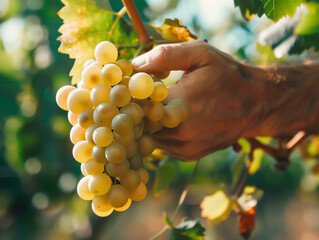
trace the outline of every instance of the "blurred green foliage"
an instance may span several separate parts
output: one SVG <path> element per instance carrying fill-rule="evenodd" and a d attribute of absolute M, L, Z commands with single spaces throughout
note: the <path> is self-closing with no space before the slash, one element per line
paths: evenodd
<path fill-rule="evenodd" d="M 116 213 L 110 218 L 103 219 L 96 217 L 91 213 L 89 204 L 79 199 L 76 193 L 76 185 L 81 175 L 79 165 L 72 158 L 72 146 L 68 136 L 70 128 L 65 112 L 59 109 L 55 102 L 55 93 L 62 86 L 70 83 L 69 72 L 74 62 L 66 55 L 58 53 L 58 30 L 62 23 L 57 14 L 63 5 L 60 1 L 28 0 L 0 0 L 0 154 L 0 239 L 118 239 L 125 240 L 144 239 L 162 228 L 162 211 L 166 209 L 171 212 L 181 192 L 187 177 L 194 167 L 194 163 L 176 162 L 177 171 L 168 189 L 160 197 L 155 198 L 150 191 L 148 198 L 125 213 Z M 315 159 L 310 160 L 306 165 L 302 165 L 300 152 L 293 154 L 293 163 L 286 173 L 275 172 L 271 167 L 273 160 L 266 156 L 263 159 L 261 169 L 254 175 L 249 178 L 248 183 L 264 190 L 264 196 L 257 208 L 257 227 L 252 239 L 288 239 L 290 229 L 285 222 L 286 208 L 292 200 L 302 198 L 309 202 L 318 200 L 318 179 L 309 173 Z M 202 160 L 194 179 L 194 185 L 191 189 L 190 195 L 183 208 L 184 215 L 195 218 L 199 217 L 199 204 L 204 195 L 210 194 L 222 184 L 229 192 L 233 177 L 233 165 L 238 157 L 230 148 L 209 155 Z M 206 239 L 235 239 L 239 237 L 236 225 L 236 216 L 214 229 L 207 228 Z M 240 28 L 248 37 L 253 35 L 252 27 L 240 19 L 230 15 L 228 27 L 220 31 L 230 31 Z M 248 58 L 249 53 L 244 44 L 231 53 L 240 58 L 260 63 L 265 62 L 262 57 Z M 146 15 L 149 11 L 147 3 L 143 1 L 136 1 L 144 21 L 161 13 L 157 13 Z M 196 17 L 193 22 L 193 27 L 200 35 L 211 36 L 220 32 L 200 30 Z M 179 1 L 173 1 L 160 11 L 162 13 L 178 6 Z M 269 48 L 259 54 L 276 59 Z M 117 10 L 121 8 L 120 1 L 110 1 L 113 9 Z M 151 177 L 154 181 L 155 174 L 151 170 Z M 135 231 L 141 229 L 146 231 Z"/>

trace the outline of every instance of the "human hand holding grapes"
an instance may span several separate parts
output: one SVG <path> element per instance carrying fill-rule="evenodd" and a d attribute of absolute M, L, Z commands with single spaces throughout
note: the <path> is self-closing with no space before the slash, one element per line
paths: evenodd
<path fill-rule="evenodd" d="M 159 73 L 171 70 L 182 70 L 186 72 L 177 83 L 169 88 L 168 101 L 177 98 L 182 98 L 189 103 L 191 110 L 189 118 L 177 127 L 172 129 L 165 128 L 155 134 L 158 146 L 163 149 L 170 155 L 185 160 L 196 160 L 211 152 L 224 148 L 233 144 L 241 137 L 270 136 L 293 133 L 301 129 L 315 129 L 318 124 L 315 124 L 319 117 L 317 112 L 313 112 L 309 107 L 317 98 L 317 81 L 309 70 L 315 70 L 318 65 L 310 66 L 256 67 L 243 64 L 235 60 L 228 55 L 211 46 L 204 41 L 194 41 L 177 44 L 160 45 L 147 53 L 134 59 L 132 63 L 136 70 L 151 73 Z"/>

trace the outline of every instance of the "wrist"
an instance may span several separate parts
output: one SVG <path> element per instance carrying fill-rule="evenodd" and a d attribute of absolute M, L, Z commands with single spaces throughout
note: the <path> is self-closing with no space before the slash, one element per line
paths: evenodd
<path fill-rule="evenodd" d="M 318 65 L 313 63 L 313 66 L 298 65 L 292 66 L 256 67 L 245 65 L 241 67 L 243 75 L 249 84 L 250 92 L 254 99 L 254 113 L 251 119 L 252 124 L 245 134 L 245 137 L 263 136 L 290 135 L 300 130 L 305 130 L 310 132 L 319 130 L 319 103 L 318 99 L 319 93 L 319 80 Z"/>

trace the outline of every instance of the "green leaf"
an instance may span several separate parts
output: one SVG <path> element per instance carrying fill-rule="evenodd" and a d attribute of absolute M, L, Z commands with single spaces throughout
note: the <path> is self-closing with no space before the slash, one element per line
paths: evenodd
<path fill-rule="evenodd" d="M 267 17 L 275 21 L 279 20 L 281 17 L 289 15 L 289 16 L 293 16 L 297 7 L 301 5 L 302 1 L 303 0 L 261 0 L 263 5 L 264 11 Z"/>
<path fill-rule="evenodd" d="M 134 44 L 138 42 L 137 36 L 132 27 L 121 19 L 120 21 L 115 21 L 116 17 L 116 13 L 104 9 L 108 9 L 108 4 L 104 5 L 103 9 L 97 6 L 94 0 L 61 0 L 65 5 L 58 13 L 64 24 L 60 27 L 59 31 L 62 35 L 57 39 L 61 41 L 59 52 L 69 54 L 70 58 L 75 59 L 75 63 L 69 75 L 73 76 L 72 84 L 76 83 L 81 79 L 81 75 L 84 62 L 89 59 L 94 57 L 94 49 L 97 44 L 102 41 L 107 40 L 112 42 L 116 45 L 129 44 Z M 133 56 L 132 50 L 125 49 L 120 52 L 121 57 L 128 58 Z"/>
<path fill-rule="evenodd" d="M 163 221 L 165 224 L 171 228 L 175 228 L 174 227 L 168 216 L 166 212 L 164 212 Z"/>
<path fill-rule="evenodd" d="M 262 16 L 264 13 L 263 6 L 261 2 L 261 0 L 234 0 L 234 2 L 235 6 L 239 7 L 242 15 L 245 19 L 249 21 L 250 20 L 257 14 L 258 16 Z"/>
<path fill-rule="evenodd" d="M 307 4 L 306 5 L 308 12 L 302 15 L 300 20 L 298 24 L 295 29 L 295 32 L 300 35 L 306 35 L 319 34 L 319 3 L 312 2 Z"/>
<path fill-rule="evenodd" d="M 159 196 L 165 189 L 170 183 L 173 179 L 175 175 L 176 171 L 176 164 L 171 161 L 165 161 L 159 168 L 156 173 L 155 179 L 153 187 L 153 191 L 155 196 Z"/>
<path fill-rule="evenodd" d="M 205 230 L 198 219 L 194 220 L 186 219 L 184 221 L 171 231 L 170 240 L 204 240 L 204 234 Z"/>
<path fill-rule="evenodd" d="M 227 196 L 223 190 L 219 189 L 214 193 L 208 196 L 204 197 L 203 201 L 201 202 L 200 207 L 202 209 L 201 216 L 207 218 L 209 223 L 213 225 L 217 224 L 227 219 L 229 215 L 232 210 L 232 200 Z"/>

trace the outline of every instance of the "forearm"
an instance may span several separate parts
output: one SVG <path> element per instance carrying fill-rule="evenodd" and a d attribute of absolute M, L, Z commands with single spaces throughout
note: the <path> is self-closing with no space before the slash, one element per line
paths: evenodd
<path fill-rule="evenodd" d="M 249 67 L 249 71 L 245 70 L 243 74 L 249 76 L 251 83 L 254 87 L 254 93 L 256 97 L 257 108 L 259 108 L 260 115 L 258 116 L 256 128 L 251 131 L 247 132 L 247 135 L 287 135 L 292 134 L 300 130 L 305 130 L 309 132 L 314 132 L 319 131 L 319 60 L 303 62 L 304 64 L 267 67 L 261 67 L 257 68 Z"/>

